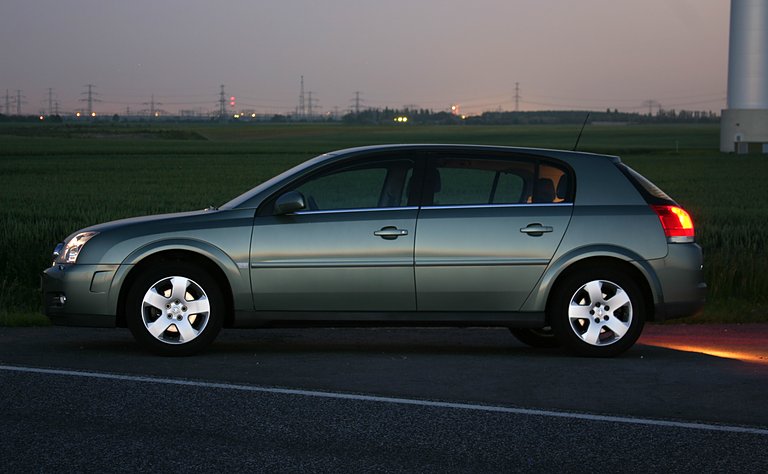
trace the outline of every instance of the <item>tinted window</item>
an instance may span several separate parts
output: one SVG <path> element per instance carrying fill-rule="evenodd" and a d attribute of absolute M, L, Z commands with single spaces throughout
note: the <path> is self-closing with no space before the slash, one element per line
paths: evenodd
<path fill-rule="evenodd" d="M 566 172 L 561 168 L 548 164 L 540 164 L 532 160 L 469 159 L 455 158 L 437 159 L 427 172 L 425 183 L 424 205 L 482 205 L 503 204 L 556 203 L 569 200 L 570 186 Z"/>
<path fill-rule="evenodd" d="M 308 205 L 308 210 L 330 210 L 393 207 L 401 207 L 407 205 L 407 183 L 412 173 L 413 163 L 407 160 L 398 160 L 374 163 L 337 170 L 315 177 L 295 188 L 304 195 Z"/>

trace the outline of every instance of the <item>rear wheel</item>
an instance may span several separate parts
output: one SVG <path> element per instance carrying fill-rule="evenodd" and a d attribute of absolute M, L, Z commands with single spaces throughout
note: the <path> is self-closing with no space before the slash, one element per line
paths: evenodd
<path fill-rule="evenodd" d="M 219 333 L 222 326 L 225 306 L 222 293 L 216 281 L 207 273 L 196 266 L 182 262 L 174 262 L 169 264 L 155 266 L 143 272 L 134 283 L 128 293 L 126 307 L 126 324 L 138 342 L 157 354 L 173 356 L 191 355 L 200 351 L 211 343 Z"/>
<path fill-rule="evenodd" d="M 644 326 L 646 308 L 640 289 L 633 279 L 617 268 L 608 267 L 580 270 L 566 277 L 554 292 L 550 306 L 550 316 L 555 334 L 561 343 L 579 355 L 597 357 L 608 357 L 617 355 L 627 350 L 636 342 Z"/>
<path fill-rule="evenodd" d="M 537 348 L 554 348 L 560 346 L 560 342 L 556 337 L 551 327 L 548 326 L 543 328 L 509 328 L 514 337 L 526 345 Z"/>

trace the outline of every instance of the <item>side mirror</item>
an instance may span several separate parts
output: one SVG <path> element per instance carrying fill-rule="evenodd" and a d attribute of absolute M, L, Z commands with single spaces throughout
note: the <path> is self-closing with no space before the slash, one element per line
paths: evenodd
<path fill-rule="evenodd" d="M 282 195 L 275 201 L 274 210 L 274 215 L 284 215 L 307 208 L 306 207 L 305 199 L 303 194 L 297 191 L 291 191 Z"/>

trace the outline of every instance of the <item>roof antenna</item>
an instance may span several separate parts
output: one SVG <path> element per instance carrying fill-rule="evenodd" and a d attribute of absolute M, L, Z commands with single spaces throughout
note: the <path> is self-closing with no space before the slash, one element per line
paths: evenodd
<path fill-rule="evenodd" d="M 576 151 L 582 135 L 584 129 L 590 116 L 591 112 L 588 112 L 577 137 L 577 139 L 572 151 Z"/>

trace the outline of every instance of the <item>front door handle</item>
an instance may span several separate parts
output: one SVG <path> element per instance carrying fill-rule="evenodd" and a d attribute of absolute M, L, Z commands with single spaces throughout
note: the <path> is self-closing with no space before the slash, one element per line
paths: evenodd
<path fill-rule="evenodd" d="M 529 226 L 520 229 L 520 232 L 528 234 L 530 236 L 540 236 L 544 233 L 553 232 L 553 227 L 549 226 L 544 226 L 538 223 L 534 223 L 527 225 Z"/>
<path fill-rule="evenodd" d="M 399 229 L 393 226 L 388 226 L 374 232 L 373 234 L 387 240 L 393 240 L 401 236 L 408 235 L 408 231 L 404 229 Z"/>

